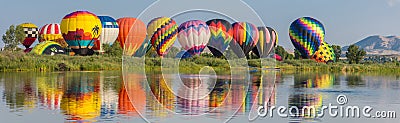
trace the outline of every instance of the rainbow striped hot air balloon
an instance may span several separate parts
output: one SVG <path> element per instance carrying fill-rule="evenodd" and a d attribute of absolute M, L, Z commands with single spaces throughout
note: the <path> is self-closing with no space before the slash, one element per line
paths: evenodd
<path fill-rule="evenodd" d="M 228 21 L 221 19 L 214 19 L 206 22 L 210 29 L 211 35 L 211 37 L 207 46 L 214 56 L 219 57 L 223 56 L 223 54 L 226 50 L 231 42 L 233 38 L 232 26 L 231 25 Z"/>
<path fill-rule="evenodd" d="M 233 24 L 232 23 L 233 31 L 233 37 L 234 41 L 232 41 L 231 45 L 232 49 L 239 58 L 244 58 L 242 57 L 248 56 L 248 54 L 256 45 L 257 44 L 259 39 L 259 35 L 257 27 L 250 23 L 246 22 L 237 22 Z"/>
<path fill-rule="evenodd" d="M 140 20 L 135 18 L 125 17 L 126 18 L 121 18 L 117 20 L 118 25 L 119 23 L 119 28 L 120 32 L 118 38 L 120 45 L 124 50 L 124 55 L 131 56 L 137 51 L 145 40 L 146 38 L 146 25 Z"/>
<path fill-rule="evenodd" d="M 177 37 L 178 33 L 178 27 L 175 21 L 170 18 L 164 17 L 159 17 L 150 21 L 150 22 L 147 27 L 147 30 L 148 38 L 151 42 L 153 47 L 161 58 L 167 54 L 170 48 L 174 43 Z"/>
<path fill-rule="evenodd" d="M 22 43 L 27 49 L 32 45 L 34 41 L 36 41 L 37 38 L 39 34 L 38 32 L 38 28 L 35 24 L 29 23 L 24 23 L 22 24 L 18 25 L 22 27 L 25 33 L 25 38 Z"/>
<path fill-rule="evenodd" d="M 179 31 L 178 38 L 179 42 L 184 49 L 193 56 L 193 55 L 197 55 L 201 54 L 201 53 L 207 45 L 209 41 L 211 35 L 210 32 L 208 25 L 204 22 L 199 20 L 191 20 L 181 24 L 178 29 Z"/>
<path fill-rule="evenodd" d="M 45 54 L 46 55 L 64 54 L 64 50 L 61 46 L 61 45 L 55 42 L 51 41 L 44 41 L 42 42 L 37 45 L 32 49 L 33 53 L 35 53 L 39 55 Z"/>
<path fill-rule="evenodd" d="M 317 51 L 319 47 L 324 41 L 325 31 L 324 27 L 321 22 L 313 18 L 309 17 L 303 17 L 294 21 L 290 26 L 289 31 L 289 35 L 292 42 L 294 46 L 301 54 L 303 58 L 309 58 Z"/>
<path fill-rule="evenodd" d="M 98 39 L 101 33 L 102 29 L 102 25 L 100 19 L 94 14 L 87 11 L 76 11 L 65 16 L 62 20 L 60 25 L 62 34 L 65 40 L 68 44 L 71 49 L 77 54 L 82 55 L 89 55 L 92 53 L 89 51 L 94 45 L 94 41 L 95 43 Z"/>

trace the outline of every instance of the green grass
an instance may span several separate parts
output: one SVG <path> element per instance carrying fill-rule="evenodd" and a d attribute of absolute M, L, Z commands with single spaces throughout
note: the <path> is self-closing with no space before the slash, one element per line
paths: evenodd
<path fill-rule="evenodd" d="M 120 56 L 112 55 L 76 56 L 71 56 L 61 55 L 51 56 L 30 54 L 26 54 L 22 52 L 16 52 L 2 51 L 0 54 L 0 71 L 92 71 L 115 70 L 122 70 L 122 59 Z M 400 73 L 400 64 L 397 62 L 379 63 L 348 64 L 344 62 L 340 62 L 327 64 L 323 63 L 318 63 L 312 60 L 286 60 L 282 62 L 278 62 L 270 59 L 263 60 L 263 62 L 259 59 L 250 59 L 247 63 L 253 69 L 268 67 L 278 67 L 284 72 L 308 71 L 329 72 L 349 72 L 353 73 L 362 72 L 378 73 L 387 74 Z M 195 56 L 195 57 L 178 61 L 176 59 L 146 58 L 144 62 L 126 62 L 124 69 L 141 70 L 148 72 L 161 72 L 161 64 L 164 71 L 174 71 L 179 70 L 179 73 L 197 73 L 206 66 L 210 67 L 218 74 L 223 74 L 230 73 L 232 66 L 241 69 L 246 67 L 245 59 L 226 60 L 226 59 L 203 56 Z M 137 58 L 128 58 L 124 60 L 144 60 Z M 138 69 L 142 66 L 145 66 L 145 68 Z"/>
<path fill-rule="evenodd" d="M 400 67 L 399 63 L 395 62 L 379 63 L 373 63 L 353 64 L 349 64 L 344 62 L 328 63 L 330 64 L 320 63 L 315 62 L 312 60 L 287 60 L 283 62 L 279 62 L 277 65 L 283 70 L 288 71 L 306 71 L 337 72 L 353 73 L 364 72 L 369 72 L 390 73 L 399 73 L 400 71 Z"/>
<path fill-rule="evenodd" d="M 113 70 L 121 70 L 121 61 L 122 61 L 120 57 L 113 57 L 91 56 L 87 57 L 79 56 L 73 56 L 59 55 L 51 56 L 30 54 L 26 54 L 22 52 L 14 52 L 2 51 L 0 54 L 0 71 L 62 71 L 90 71 Z"/>

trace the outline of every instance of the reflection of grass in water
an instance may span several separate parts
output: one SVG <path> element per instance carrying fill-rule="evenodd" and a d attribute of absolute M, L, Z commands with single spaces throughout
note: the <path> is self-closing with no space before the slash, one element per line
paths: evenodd
<path fill-rule="evenodd" d="M 362 86 L 360 85 L 365 85 L 365 81 L 363 79 L 361 75 L 351 74 L 352 75 L 347 75 L 345 80 L 347 81 L 347 85 L 353 87 Z"/>

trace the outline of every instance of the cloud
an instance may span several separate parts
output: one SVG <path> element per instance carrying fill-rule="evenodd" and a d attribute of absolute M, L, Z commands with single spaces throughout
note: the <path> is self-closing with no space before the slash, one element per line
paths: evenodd
<path fill-rule="evenodd" d="M 387 4 L 391 7 L 395 6 L 396 4 L 400 3 L 400 0 L 387 0 Z"/>

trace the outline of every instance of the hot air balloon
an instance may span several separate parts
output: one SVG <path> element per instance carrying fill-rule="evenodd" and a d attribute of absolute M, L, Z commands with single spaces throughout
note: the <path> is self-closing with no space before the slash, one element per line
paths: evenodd
<path fill-rule="evenodd" d="M 201 53 L 207 45 L 209 41 L 211 35 L 210 32 L 208 25 L 204 22 L 199 20 L 191 20 L 181 24 L 178 29 L 179 31 L 178 38 L 179 42 L 184 49 L 189 53 L 192 55 L 196 55 L 201 54 Z"/>
<path fill-rule="evenodd" d="M 193 56 L 191 54 L 186 51 L 181 51 L 178 53 L 177 54 L 175 58 L 182 59 L 190 58 Z"/>
<path fill-rule="evenodd" d="M 333 49 L 330 45 L 325 42 L 322 42 L 321 46 L 318 49 L 311 58 L 317 61 L 318 62 L 322 62 L 326 63 L 331 62 L 335 62 L 336 57 L 335 56 L 334 50 Z"/>
<path fill-rule="evenodd" d="M 259 38 L 258 30 L 257 27 L 250 23 L 246 22 L 237 22 L 233 24 L 232 23 L 233 31 L 233 37 L 234 41 L 230 44 L 234 52 L 241 58 L 245 57 L 242 55 L 248 56 L 248 53 L 255 47 L 258 42 Z"/>
<path fill-rule="evenodd" d="M 156 51 L 158 55 L 162 58 L 164 56 L 168 53 L 168 51 L 174 43 L 178 34 L 178 27 L 175 21 L 170 18 L 164 17 L 159 17 L 150 21 L 149 25 L 148 23 L 147 29 L 148 39 L 150 40 L 153 47 Z"/>
<path fill-rule="evenodd" d="M 53 41 L 58 43 L 64 48 L 68 46 L 68 45 L 63 38 L 62 34 L 61 33 L 60 25 L 56 23 L 50 23 L 52 24 L 47 24 L 40 28 L 39 32 L 39 36 L 38 38 L 39 42 L 48 41 Z"/>
<path fill-rule="evenodd" d="M 278 32 L 270 27 L 267 27 L 268 30 L 270 30 L 270 33 L 272 29 L 272 32 L 275 32 L 270 34 L 272 35 L 271 36 L 271 37 L 274 42 L 275 40 L 274 46 L 275 48 L 277 44 L 278 46 L 279 41 L 279 37 Z M 276 35 L 273 35 L 274 34 Z"/>
<path fill-rule="evenodd" d="M 145 40 L 146 38 L 146 25 L 140 20 L 135 18 L 125 17 L 126 18 L 121 18 L 117 20 L 118 25 L 119 23 L 119 28 L 120 32 L 118 38 L 120 45 L 124 50 L 124 55 L 131 56 L 136 52 Z"/>
<path fill-rule="evenodd" d="M 303 58 L 309 58 L 317 51 L 319 47 L 324 41 L 325 30 L 323 25 L 317 20 L 313 18 L 309 17 L 303 17 L 296 20 L 290 25 L 289 34 L 291 40 L 294 46 L 301 54 Z"/>
<path fill-rule="evenodd" d="M 151 41 L 146 38 L 145 40 L 140 47 L 136 52 L 134 55 L 134 57 L 141 57 L 143 56 L 151 49 L 152 45 L 151 46 Z"/>
<path fill-rule="evenodd" d="M 93 48 L 94 51 L 99 52 L 104 52 L 103 45 L 103 44 L 112 45 L 115 41 L 117 39 L 119 32 L 119 28 L 118 24 L 115 19 L 109 16 L 98 16 L 102 24 L 102 30 L 100 35 L 99 40 L 96 40 L 95 45 Z"/>
<path fill-rule="evenodd" d="M 24 53 L 28 53 L 32 51 L 31 50 L 34 48 L 26 48 L 24 51 Z"/>
<path fill-rule="evenodd" d="M 258 57 L 263 58 L 267 57 L 274 48 L 276 46 L 277 40 L 277 35 L 276 31 L 269 27 L 258 27 L 259 35 L 259 39 L 256 47 L 252 50 Z"/>
<path fill-rule="evenodd" d="M 40 28 L 39 33 L 39 42 L 48 41 L 56 41 L 62 39 L 63 39 L 61 32 L 60 25 L 56 23 L 50 23 L 52 24 L 47 24 Z"/>
<path fill-rule="evenodd" d="M 68 44 L 71 49 L 77 54 L 82 55 L 87 55 L 91 53 L 90 49 L 94 46 L 94 42 L 98 40 L 99 37 L 102 30 L 102 27 L 100 19 L 94 14 L 87 11 L 76 11 L 65 16 L 62 20 L 62 21 L 60 25 L 62 34 L 65 40 Z"/>
<path fill-rule="evenodd" d="M 224 53 L 231 42 L 233 38 L 233 33 L 231 24 L 227 21 L 222 19 L 214 19 L 206 22 L 210 29 L 211 35 L 211 37 L 207 46 L 214 56 L 219 57 L 223 56 L 223 52 Z"/>
<path fill-rule="evenodd" d="M 21 43 L 26 47 L 24 48 L 29 48 L 37 38 L 39 33 L 38 31 L 38 27 L 34 24 L 30 23 L 24 23 L 20 25 L 23 29 L 25 33 L 25 38 L 23 42 Z"/>
<path fill-rule="evenodd" d="M 55 42 L 51 41 L 44 41 L 35 46 L 32 50 L 35 54 L 41 55 L 43 54 L 47 55 L 64 54 L 64 50 L 61 46 L 61 45 Z"/>

